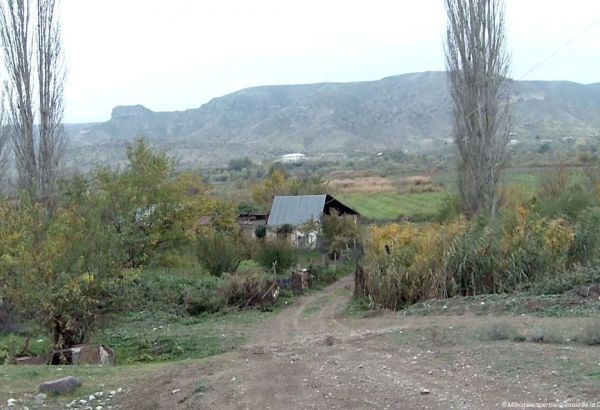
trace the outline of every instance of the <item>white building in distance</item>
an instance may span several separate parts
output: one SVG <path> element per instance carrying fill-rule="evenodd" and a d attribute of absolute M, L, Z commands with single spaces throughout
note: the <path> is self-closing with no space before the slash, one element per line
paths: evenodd
<path fill-rule="evenodd" d="M 295 163 L 304 161 L 306 159 L 306 155 L 301 153 L 293 153 L 291 154 L 287 154 L 282 156 L 281 158 L 281 162 L 284 163 Z"/>

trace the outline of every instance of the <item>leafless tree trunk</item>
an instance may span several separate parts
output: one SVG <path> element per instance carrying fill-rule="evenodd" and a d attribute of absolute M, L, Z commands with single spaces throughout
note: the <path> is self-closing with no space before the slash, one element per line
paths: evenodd
<path fill-rule="evenodd" d="M 4 60 L 8 77 L 6 84 L 6 90 L 8 97 L 9 119 L 9 128 L 14 145 L 16 164 L 19 177 L 18 186 L 33 194 L 37 166 L 36 162 L 34 132 L 32 65 L 32 55 L 31 12 L 28 1 L 17 1 L 7 0 L 0 3 L 0 38 L 4 52 Z"/>
<path fill-rule="evenodd" d="M 6 124 L 6 115 L 4 103 L 4 94 L 0 93 L 0 194 L 2 191 L 3 185 L 5 178 L 8 166 L 9 142 L 10 134 Z"/>
<path fill-rule="evenodd" d="M 6 90 L 9 97 L 8 126 L 14 146 L 19 188 L 28 192 L 35 199 L 47 204 L 51 204 L 56 182 L 59 162 L 64 151 L 65 139 L 64 129 L 62 125 L 64 68 L 60 35 L 60 25 L 56 12 L 58 7 L 57 0 L 0 0 L 0 38 L 4 52 L 4 59 L 8 78 Z"/>
<path fill-rule="evenodd" d="M 502 167 L 506 157 L 506 148 L 509 136 L 509 100 L 508 77 L 510 60 L 506 51 L 504 4 L 503 0 L 445 0 L 448 22 L 446 45 L 446 64 L 448 73 L 450 93 L 453 101 L 453 133 L 459 151 L 458 184 L 464 211 L 470 215 L 480 212 L 495 212 L 497 198 L 496 193 Z"/>
<path fill-rule="evenodd" d="M 57 4 L 55 0 L 38 0 L 37 25 L 37 56 L 39 107 L 39 134 L 38 155 L 39 188 L 41 197 L 50 202 L 56 190 L 57 170 L 65 148 L 65 134 L 62 122 L 64 109 L 63 104 L 63 86 L 65 78 L 64 64 L 60 34 L 60 25 L 56 13 Z"/>

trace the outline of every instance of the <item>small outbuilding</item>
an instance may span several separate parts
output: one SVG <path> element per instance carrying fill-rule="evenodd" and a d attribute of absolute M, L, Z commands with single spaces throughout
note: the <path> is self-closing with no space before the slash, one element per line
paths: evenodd
<path fill-rule="evenodd" d="M 290 230 L 282 234 L 289 235 L 291 242 L 297 246 L 312 248 L 316 247 L 320 229 L 314 229 L 308 232 L 305 228 L 312 223 L 321 224 L 321 219 L 323 215 L 330 215 L 333 209 L 340 215 L 351 215 L 359 218 L 359 213 L 336 199 L 330 195 L 303 195 L 299 196 L 275 196 L 273 202 L 267 221 L 267 233 L 272 236 L 282 233 L 282 229 L 285 227 Z"/>
<path fill-rule="evenodd" d="M 284 163 L 298 163 L 303 161 L 306 159 L 306 155 L 302 153 L 290 153 L 292 154 L 287 154 L 282 156 L 281 158 L 281 162 Z"/>

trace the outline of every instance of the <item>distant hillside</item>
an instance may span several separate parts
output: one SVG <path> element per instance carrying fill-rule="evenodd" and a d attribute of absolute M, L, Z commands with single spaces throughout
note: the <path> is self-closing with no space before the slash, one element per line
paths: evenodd
<path fill-rule="evenodd" d="M 202 164 L 222 163 L 231 158 L 247 155 L 260 160 L 289 152 L 301 151 L 313 155 L 330 152 L 376 151 L 393 148 L 426 149 L 450 138 L 450 100 L 447 90 L 445 73 L 427 72 L 385 78 L 379 81 L 254 87 L 214 99 L 197 109 L 175 112 L 154 112 L 142 106 L 122 106 L 114 108 L 111 119 L 105 123 L 68 126 L 71 133 L 71 150 L 78 162 L 85 162 L 90 155 L 99 160 L 112 160 L 125 144 L 137 136 L 143 136 L 166 148 L 185 164 Z M 600 83 L 588 85 L 566 82 L 523 81 L 513 83 L 514 130 L 522 138 L 555 138 L 567 135 L 582 136 L 600 133 Z"/>

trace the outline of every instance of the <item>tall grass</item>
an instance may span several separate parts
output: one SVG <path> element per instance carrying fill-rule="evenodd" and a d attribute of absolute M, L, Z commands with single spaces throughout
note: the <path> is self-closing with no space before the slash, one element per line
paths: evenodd
<path fill-rule="evenodd" d="M 494 219 L 479 216 L 469 221 L 461 217 L 439 223 L 417 224 L 403 223 L 371 228 L 366 255 L 366 278 L 364 292 L 377 305 L 387 308 L 396 309 L 425 299 L 494 293 L 505 293 L 534 286 L 538 293 L 543 290 L 542 284 L 547 284 L 548 290 L 565 287 L 575 282 L 563 279 L 573 276 L 581 283 L 581 278 L 580 267 L 596 264 L 600 253 L 600 209 L 595 191 L 578 185 L 568 186 L 569 176 L 561 168 L 551 176 L 543 179 L 536 195 L 529 198 L 509 192 L 503 194 L 503 208 Z"/>

